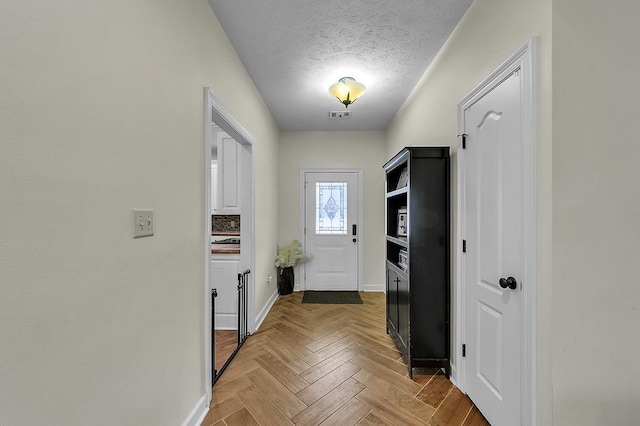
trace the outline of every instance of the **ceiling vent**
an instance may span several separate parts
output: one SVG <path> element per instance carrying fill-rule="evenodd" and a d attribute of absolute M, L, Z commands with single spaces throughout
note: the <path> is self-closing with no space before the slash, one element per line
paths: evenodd
<path fill-rule="evenodd" d="M 349 111 L 329 111 L 329 118 L 332 119 L 346 119 L 351 117 L 351 112 Z"/>

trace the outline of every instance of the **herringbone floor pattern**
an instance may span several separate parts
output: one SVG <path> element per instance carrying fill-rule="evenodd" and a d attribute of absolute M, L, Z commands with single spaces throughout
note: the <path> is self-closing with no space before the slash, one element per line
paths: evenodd
<path fill-rule="evenodd" d="M 302 292 L 279 298 L 257 333 L 248 339 L 213 389 L 210 410 L 203 422 L 203 426 L 290 425 L 457 425 L 472 426 L 488 424 L 469 399 L 450 383 L 444 375 L 429 371 L 409 379 L 406 368 L 385 327 L 385 298 L 383 293 L 361 293 L 364 305 L 335 305 L 301 304 Z"/>
<path fill-rule="evenodd" d="M 219 371 L 233 352 L 237 346 L 237 330 L 215 330 L 215 368 Z"/>

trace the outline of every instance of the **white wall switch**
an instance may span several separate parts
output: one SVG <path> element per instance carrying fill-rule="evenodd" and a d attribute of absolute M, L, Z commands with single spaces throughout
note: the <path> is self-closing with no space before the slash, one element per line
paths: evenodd
<path fill-rule="evenodd" d="M 140 210 L 134 209 L 134 238 L 136 238 L 154 235 L 154 210 Z"/>

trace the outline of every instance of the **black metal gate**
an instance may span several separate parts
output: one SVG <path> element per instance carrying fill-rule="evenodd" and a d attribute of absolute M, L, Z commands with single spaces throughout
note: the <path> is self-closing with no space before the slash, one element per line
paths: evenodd
<path fill-rule="evenodd" d="M 217 289 L 211 289 L 211 330 L 212 334 L 211 345 L 212 383 L 215 384 L 217 380 L 221 375 L 233 359 L 250 334 L 247 327 L 248 319 L 248 310 L 247 312 L 248 299 L 247 286 L 248 286 L 250 270 L 248 269 L 243 272 L 238 274 L 238 283 L 237 287 L 238 291 L 237 345 L 233 352 L 218 372 L 215 367 L 215 299 L 217 296 Z"/>

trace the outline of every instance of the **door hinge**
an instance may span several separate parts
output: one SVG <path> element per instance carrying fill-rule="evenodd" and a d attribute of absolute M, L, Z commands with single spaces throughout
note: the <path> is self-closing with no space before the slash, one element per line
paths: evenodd
<path fill-rule="evenodd" d="M 463 240 L 462 243 L 462 252 L 465 253 L 466 253 L 466 240 Z"/>
<path fill-rule="evenodd" d="M 464 133 L 459 135 L 458 136 L 458 137 L 462 137 L 462 149 L 466 149 L 466 139 L 468 135 Z"/>
<path fill-rule="evenodd" d="M 305 226 L 304 229 L 304 235 L 306 235 L 306 231 L 307 231 Z"/>
<path fill-rule="evenodd" d="M 462 357 L 466 357 L 466 344 L 462 344 Z"/>

